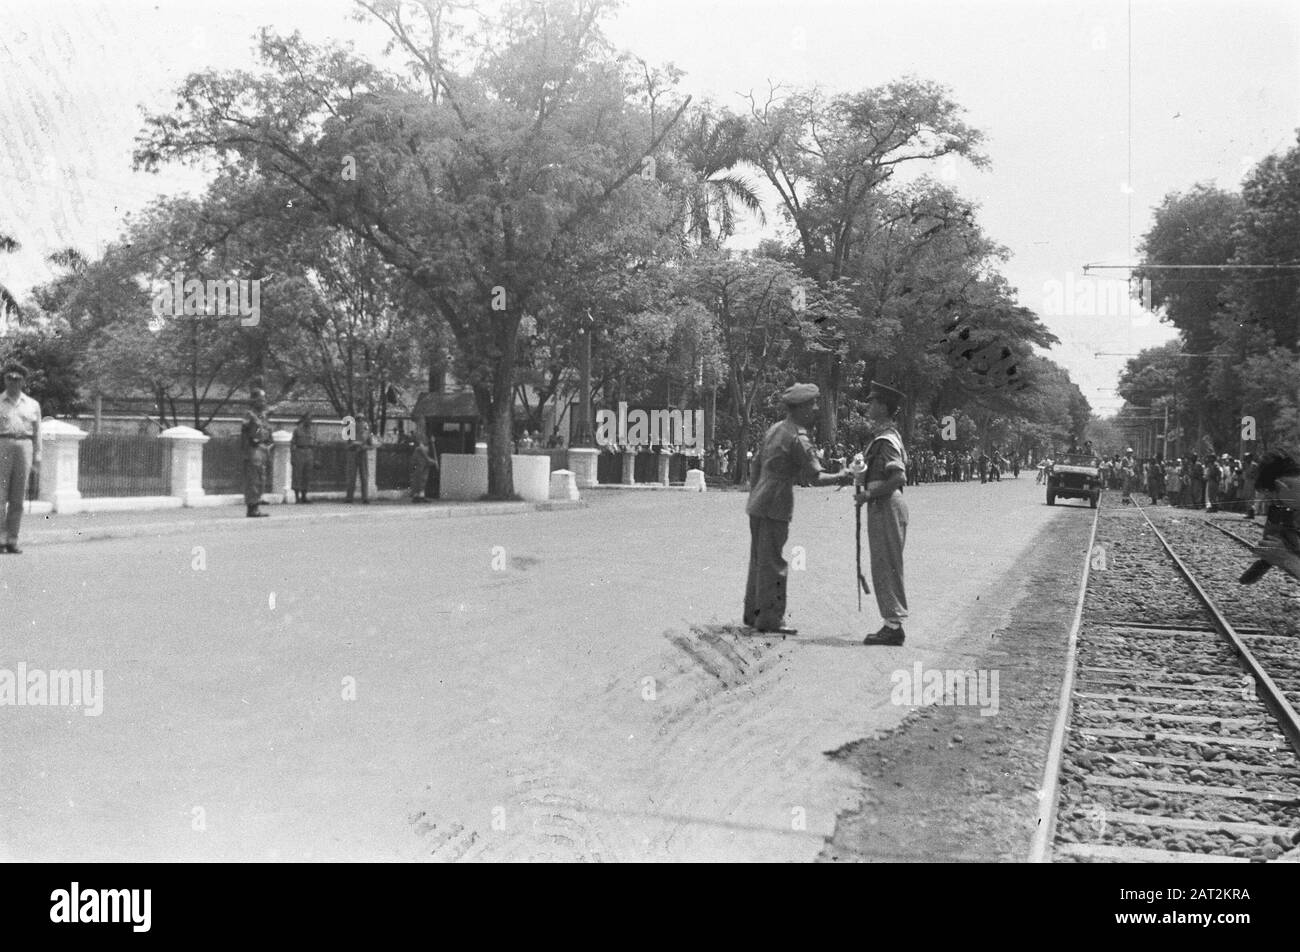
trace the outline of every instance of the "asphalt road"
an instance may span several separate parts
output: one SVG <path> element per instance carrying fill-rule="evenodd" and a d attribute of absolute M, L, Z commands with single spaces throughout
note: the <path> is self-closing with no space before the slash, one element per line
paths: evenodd
<path fill-rule="evenodd" d="M 799 490 L 789 545 L 803 547 L 807 568 L 792 573 L 790 622 L 802 631 L 784 642 L 737 635 L 748 543 L 743 494 L 593 491 L 587 509 L 452 519 L 266 520 L 155 537 L 40 545 L 0 562 L 1 670 L 103 670 L 103 713 L 93 717 L 71 707 L 0 706 L 0 860 L 595 860 L 811 860 L 857 793 L 857 777 L 823 753 L 898 724 L 908 710 L 890 702 L 890 673 L 913 666 L 960 667 L 1028 592 L 1012 568 L 1045 522 L 1092 518 L 1086 506 L 1046 506 L 1030 475 L 996 484 L 942 484 L 909 489 L 908 590 L 913 609 L 905 648 L 862 648 L 859 639 L 881 623 L 870 598 L 856 611 L 850 492 Z"/>

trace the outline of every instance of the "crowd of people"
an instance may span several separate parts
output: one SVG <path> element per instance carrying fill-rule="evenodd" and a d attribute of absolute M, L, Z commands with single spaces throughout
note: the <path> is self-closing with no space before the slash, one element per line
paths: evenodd
<path fill-rule="evenodd" d="M 1081 451 L 1073 444 L 1069 452 L 1091 456 L 1099 462 L 1099 471 L 1104 488 L 1121 492 L 1121 505 L 1131 505 L 1135 494 L 1148 496 L 1152 505 L 1166 504 L 1178 507 L 1216 512 L 1240 512 L 1246 520 L 1255 518 L 1259 463 L 1250 452 L 1237 459 L 1226 453 L 1165 459 L 1161 453 L 1151 457 L 1137 457 L 1132 448 L 1109 456 L 1093 454 L 1091 442 Z M 1045 482 L 1055 461 L 1050 455 L 1038 464 L 1037 483 Z"/>
<path fill-rule="evenodd" d="M 950 451 L 942 453 L 924 449 L 911 458 L 911 466 L 908 471 L 907 484 L 912 485 L 939 482 L 957 482 L 978 480 L 983 483 L 998 481 L 1007 473 L 1017 479 L 1023 464 L 1018 453 L 1005 454 L 996 446 L 990 452 Z M 854 456 L 841 442 L 820 447 L 817 454 L 823 468 L 830 472 L 837 472 L 845 467 Z"/>
<path fill-rule="evenodd" d="M 908 471 L 908 485 L 943 482 L 961 482 L 978 480 L 983 483 L 1000 481 L 1004 476 L 1019 477 L 1021 471 L 1028 463 L 1019 453 L 994 447 L 989 451 L 946 451 L 921 450 L 911 458 L 912 465 Z M 865 451 L 866 447 L 855 448 L 841 442 L 815 446 L 813 451 L 822 469 L 833 474 L 846 468 L 858 452 Z M 730 441 L 717 442 L 708 455 L 707 470 L 711 475 L 734 477 L 738 462 L 734 448 Z M 751 463 L 753 456 L 752 452 L 746 454 L 746 463 Z"/>
<path fill-rule="evenodd" d="M 1241 512 L 1246 519 L 1254 518 L 1256 511 L 1255 497 L 1259 466 L 1250 452 L 1237 459 L 1227 454 L 1164 459 L 1162 455 L 1148 458 L 1136 458 L 1129 449 L 1124 455 L 1117 454 L 1102 460 L 1101 473 L 1105 486 L 1123 492 L 1122 502 L 1130 504 L 1134 493 L 1147 494 L 1152 505 L 1163 503 L 1184 508 L 1201 509 L 1211 512 Z"/>

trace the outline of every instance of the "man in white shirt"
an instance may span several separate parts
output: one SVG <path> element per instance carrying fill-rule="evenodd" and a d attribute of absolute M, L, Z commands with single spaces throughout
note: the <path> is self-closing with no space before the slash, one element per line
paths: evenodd
<path fill-rule="evenodd" d="M 40 406 L 35 400 L 23 393 L 23 386 L 28 375 L 26 369 L 17 363 L 9 363 L 3 368 L 4 392 L 0 397 L 0 507 L 6 507 L 4 523 L 4 540 L 0 547 L 0 554 L 21 554 L 18 542 L 24 502 L 30 474 L 36 472 L 38 480 L 41 463 Z"/>

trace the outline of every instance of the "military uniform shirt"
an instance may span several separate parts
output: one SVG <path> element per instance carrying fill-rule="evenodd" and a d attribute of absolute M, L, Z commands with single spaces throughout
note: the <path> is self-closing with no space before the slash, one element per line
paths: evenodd
<path fill-rule="evenodd" d="M 41 419 L 41 411 L 39 403 L 27 394 L 21 392 L 16 400 L 10 400 L 6 392 L 0 391 L 0 435 L 7 436 L 31 438 L 35 435 Z"/>
<path fill-rule="evenodd" d="M 793 518 L 793 486 L 796 480 L 812 481 L 823 471 L 814 454 L 806 429 L 787 419 L 777 423 L 768 429 L 760 451 L 754 458 L 751 465 L 751 490 L 746 510 L 748 515 L 788 522 Z"/>
<path fill-rule="evenodd" d="M 255 411 L 250 410 L 244 420 L 241 433 L 243 449 L 247 450 L 271 444 L 271 427 L 268 419 L 265 414 L 259 414 Z"/>
<path fill-rule="evenodd" d="M 865 478 L 867 485 L 880 482 L 888 478 L 892 471 L 898 471 L 905 474 L 907 465 L 906 454 L 889 440 L 880 438 L 887 433 L 902 441 L 894 428 L 888 428 L 875 438 L 867 449 Z"/>

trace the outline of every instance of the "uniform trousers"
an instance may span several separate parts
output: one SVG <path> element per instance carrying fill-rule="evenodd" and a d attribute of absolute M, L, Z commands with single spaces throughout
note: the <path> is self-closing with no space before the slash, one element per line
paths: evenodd
<path fill-rule="evenodd" d="M 9 543 L 17 543 L 22 519 L 24 501 L 33 458 L 33 446 L 32 441 L 4 438 L 0 442 L 0 505 L 8 504 L 4 523 L 5 537 Z"/>
<path fill-rule="evenodd" d="M 258 506 L 265 490 L 266 471 L 268 454 L 266 447 L 258 446 L 245 451 L 243 470 L 243 484 L 245 506 Z"/>
<path fill-rule="evenodd" d="M 291 452 L 292 489 L 296 492 L 306 493 L 310 491 L 310 484 L 314 463 L 314 448 L 293 448 Z"/>
<path fill-rule="evenodd" d="M 903 557 L 908 519 L 908 509 L 901 492 L 896 491 L 888 497 L 867 503 L 867 520 L 872 584 L 881 616 L 887 622 L 901 622 L 908 614 L 904 583 Z"/>
<path fill-rule="evenodd" d="M 419 455 L 413 452 L 410 467 L 410 491 L 412 499 L 420 499 L 425 497 L 425 493 L 430 465 Z"/>
<path fill-rule="evenodd" d="M 787 598 L 788 565 L 783 556 L 783 548 L 788 536 L 790 522 L 750 515 L 751 547 L 743 619 L 745 624 L 761 630 L 774 630 L 782 626 Z"/>
<path fill-rule="evenodd" d="M 350 450 L 347 454 L 345 465 L 345 477 L 347 485 L 346 498 L 349 502 L 353 501 L 357 479 L 360 478 L 361 494 L 363 501 L 368 501 L 369 495 L 369 453 L 365 450 Z"/>

